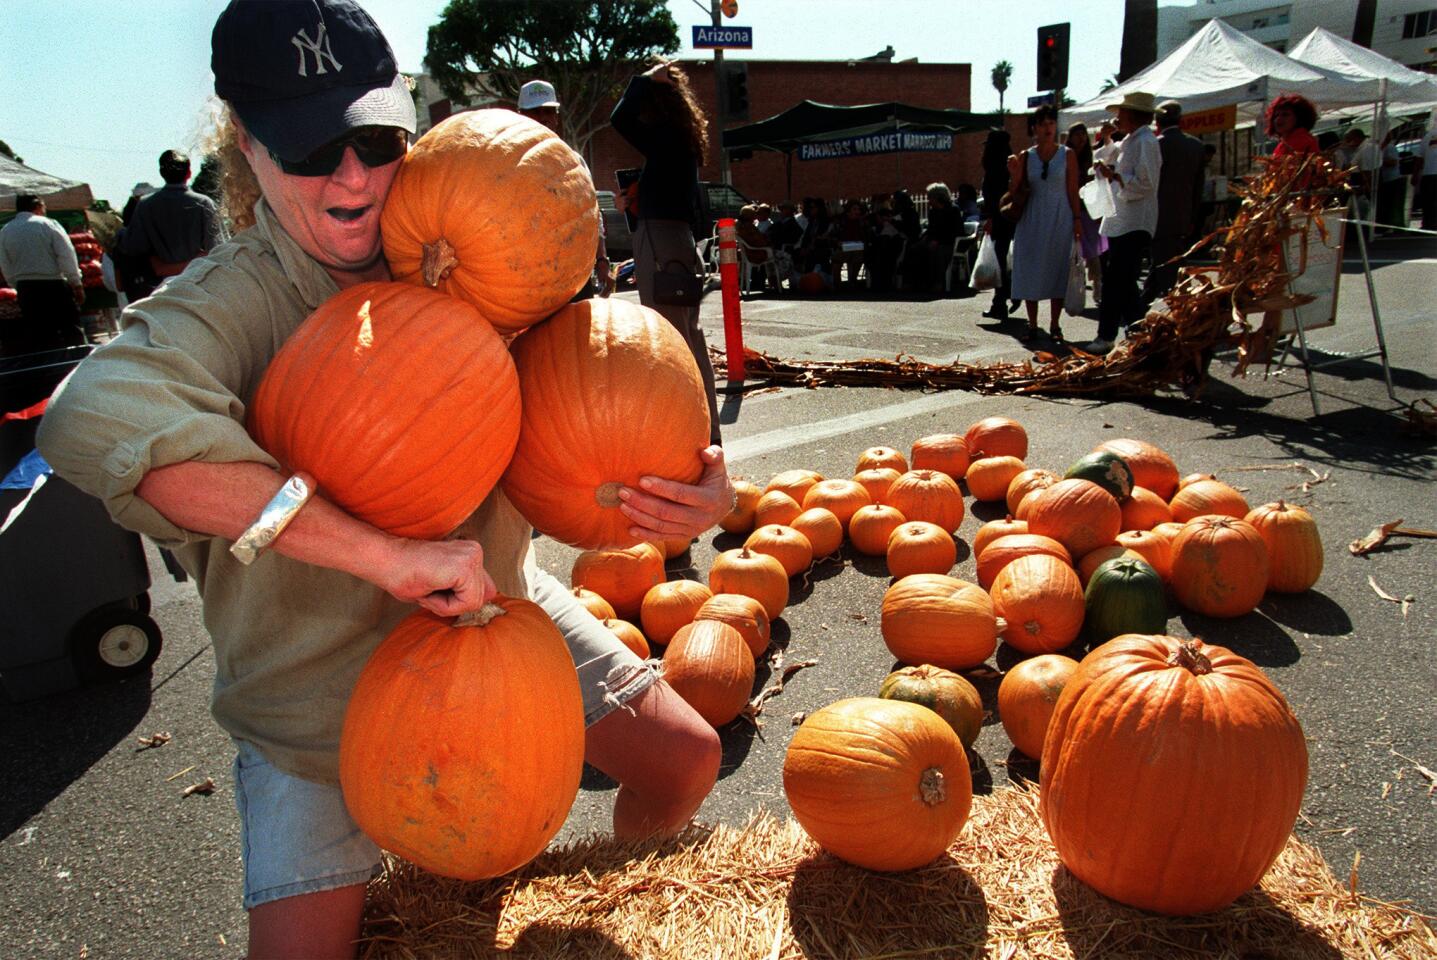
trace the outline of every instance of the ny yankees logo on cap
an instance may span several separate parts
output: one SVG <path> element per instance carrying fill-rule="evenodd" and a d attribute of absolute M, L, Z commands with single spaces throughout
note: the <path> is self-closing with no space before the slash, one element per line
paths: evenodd
<path fill-rule="evenodd" d="M 315 74 L 320 75 L 326 73 L 325 60 L 328 60 L 336 71 L 342 70 L 342 66 L 335 58 L 329 43 L 325 24 L 321 21 L 318 25 L 316 38 L 311 40 L 302 27 L 290 40 L 299 52 L 299 62 L 298 75 L 304 77 L 308 75 L 306 71 L 306 51 L 313 54 L 315 62 Z"/>

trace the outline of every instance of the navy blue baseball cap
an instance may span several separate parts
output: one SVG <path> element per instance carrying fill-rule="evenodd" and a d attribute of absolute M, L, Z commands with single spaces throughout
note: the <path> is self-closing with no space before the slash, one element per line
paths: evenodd
<path fill-rule="evenodd" d="M 392 51 L 375 21 L 353 0 L 232 0 L 216 21 L 212 35 L 212 62 L 216 94 L 231 105 L 249 132 L 282 160 L 297 162 L 357 127 L 394 126 L 415 133 L 416 114 L 408 83 L 398 71 Z"/>

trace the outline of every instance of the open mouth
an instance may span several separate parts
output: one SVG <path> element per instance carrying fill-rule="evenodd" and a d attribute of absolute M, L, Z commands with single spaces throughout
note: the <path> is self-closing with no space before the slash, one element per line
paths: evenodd
<path fill-rule="evenodd" d="M 358 207 L 333 207 L 326 209 L 329 215 L 342 222 L 353 222 L 358 220 L 367 212 L 371 209 L 371 204 Z"/>

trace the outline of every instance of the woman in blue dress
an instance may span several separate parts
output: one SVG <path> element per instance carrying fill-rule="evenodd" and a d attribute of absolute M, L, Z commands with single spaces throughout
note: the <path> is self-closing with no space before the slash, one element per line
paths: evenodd
<path fill-rule="evenodd" d="M 1038 332 L 1038 301 L 1047 300 L 1050 305 L 1050 335 L 1057 340 L 1063 339 L 1059 319 L 1066 293 L 1074 243 L 1081 240 L 1078 166 L 1070 150 L 1057 142 L 1057 115 L 1053 107 L 1045 105 L 1036 109 L 1027 122 L 1035 145 L 1009 160 L 1011 179 L 1019 192 L 1026 188 L 1028 197 L 1016 229 L 1013 243 L 1012 298 L 1024 301 L 1028 322 L 1023 341 L 1031 340 Z"/>

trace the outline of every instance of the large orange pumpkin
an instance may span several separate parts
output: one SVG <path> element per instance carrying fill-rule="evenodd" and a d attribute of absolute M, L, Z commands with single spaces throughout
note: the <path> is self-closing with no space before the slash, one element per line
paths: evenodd
<path fill-rule="evenodd" d="M 1019 505 L 1030 492 L 1048 488 L 1063 478 L 1049 470 L 1029 468 L 1022 471 L 1012 479 L 1004 498 L 1009 511 L 1017 516 L 1016 512 Z"/>
<path fill-rule="evenodd" d="M 616 617 L 615 612 L 611 604 L 597 593 L 582 587 L 574 587 L 571 592 L 576 601 L 582 606 L 596 619 L 601 621 Z"/>
<path fill-rule="evenodd" d="M 748 701 L 755 675 L 755 662 L 748 646 L 735 628 L 718 620 L 700 620 L 682 627 L 673 637 L 663 657 L 662 676 L 666 683 L 712 726 L 719 727 L 735 719 Z"/>
<path fill-rule="evenodd" d="M 1125 438 L 1106 441 L 1094 448 L 1094 452 L 1111 452 L 1122 458 L 1133 474 L 1134 483 L 1154 492 L 1166 501 L 1171 499 L 1178 488 L 1179 476 L 1177 468 L 1171 457 L 1159 447 L 1145 441 Z"/>
<path fill-rule="evenodd" d="M 762 656 L 769 644 L 771 636 L 771 623 L 763 605 L 754 598 L 742 595 L 721 593 L 713 596 L 702 605 L 695 616 L 695 620 L 718 620 L 736 629 L 743 638 L 751 653 L 756 658 Z"/>
<path fill-rule="evenodd" d="M 886 502 L 895 508 L 909 520 L 930 522 L 949 532 L 957 530 L 964 516 L 964 505 L 961 489 L 946 473 L 930 470 L 911 470 L 894 481 L 889 489 Z"/>
<path fill-rule="evenodd" d="M 583 287 L 592 272 L 599 227 L 595 190 L 584 161 L 560 138 L 535 121 L 505 109 L 482 109 L 455 114 L 420 137 L 403 160 L 382 209 L 381 228 L 386 257 L 394 279 L 433 288 L 474 305 L 501 333 L 517 332 L 543 319 L 565 304 Z"/>
<path fill-rule="evenodd" d="M 959 834 L 967 818 L 972 799 L 971 773 L 964 748 L 954 732 L 933 710 L 908 702 L 865 697 L 842 700 L 809 714 L 791 740 L 783 767 L 784 792 L 797 821 L 816 842 L 835 857 L 871 870 L 896 871 L 920 867 L 944 853 Z"/>
<path fill-rule="evenodd" d="M 641 659 L 648 659 L 651 654 L 650 647 L 640 628 L 627 621 L 611 618 L 603 621 L 603 625 L 611 632 L 632 652 Z"/>
<path fill-rule="evenodd" d="M 735 493 L 734 508 L 719 523 L 720 528 L 726 532 L 736 534 L 747 534 L 753 529 L 754 525 L 756 507 L 763 491 L 750 481 L 737 480 L 732 483 Z"/>
<path fill-rule="evenodd" d="M 964 478 L 970 462 L 970 455 L 966 442 L 959 434 L 934 434 L 917 439 L 912 445 L 910 463 L 912 469 L 930 469 L 945 473 L 956 482 Z"/>
<path fill-rule="evenodd" d="M 996 649 L 998 632 L 1003 628 L 996 618 L 992 601 L 988 594 L 976 585 L 943 575 L 917 574 L 901 578 L 885 592 L 881 609 L 881 632 L 890 652 L 901 662 L 912 665 L 929 664 L 951 670 L 969 669 L 983 663 Z"/>
<path fill-rule="evenodd" d="M 1239 491 L 1224 482 L 1214 479 L 1203 479 L 1183 486 L 1173 498 L 1170 504 L 1173 520 L 1185 523 L 1199 516 L 1212 515 L 1224 515 L 1239 519 L 1245 517 L 1249 511 L 1248 505 Z"/>
<path fill-rule="evenodd" d="M 893 507 L 879 504 L 869 504 L 855 512 L 849 523 L 849 537 L 855 548 L 861 553 L 872 556 L 886 556 L 888 541 L 893 531 L 905 521 L 905 517 Z"/>
<path fill-rule="evenodd" d="M 640 620 L 645 637 L 653 643 L 666 644 L 680 628 L 694 620 L 697 612 L 713 594 L 704 584 L 692 580 L 680 579 L 657 584 L 647 592 L 642 602 Z"/>
<path fill-rule="evenodd" d="M 661 314 L 631 302 L 609 297 L 570 304 L 511 345 L 523 395 L 523 422 L 519 442 L 502 484 L 509 499 L 536 528 L 562 542 L 581 547 L 618 546 L 634 543 L 630 521 L 619 509 L 621 488 L 639 488 L 640 477 L 651 476 L 690 484 L 697 481 L 704 469 L 698 453 L 709 444 L 709 419 L 705 389 L 689 348 L 680 334 Z"/>
<path fill-rule="evenodd" d="M 1284 848 L 1298 813 L 1307 777 L 1307 750 L 1302 730 L 1282 695 L 1256 665 L 1224 648 L 1170 637 L 1128 634 L 1115 639 L 1090 652 L 1067 683 L 1051 719 L 1041 758 L 1040 813 L 1063 863 L 1078 878 L 1101 893 L 1131 906 L 1166 914 L 1185 915 L 1219 910 L 1253 887 Z"/>
<path fill-rule="evenodd" d="M 980 557 L 983 552 L 992 542 L 1005 536 L 1029 533 L 1026 521 L 1015 520 L 1011 515 L 1003 519 L 990 521 L 982 526 L 973 537 L 971 545 L 973 557 Z"/>
<path fill-rule="evenodd" d="M 1015 479 L 1026 471 L 1026 466 L 1022 460 L 1009 456 L 985 457 L 975 462 L 969 468 L 966 480 L 969 492 L 979 501 L 1005 501 L 1009 487 Z"/>
<path fill-rule="evenodd" d="M 1171 522 L 1173 518 L 1171 509 L 1167 501 L 1153 491 L 1141 486 L 1133 486 L 1129 499 L 1120 504 L 1122 526 L 1122 530 L 1150 530 L 1162 523 Z"/>
<path fill-rule="evenodd" d="M 1039 492 L 1026 518 L 1031 533 L 1050 537 L 1062 543 L 1074 557 L 1080 557 L 1096 548 L 1113 542 L 1121 529 L 1121 508 L 1112 494 L 1092 482 L 1081 479 L 1067 479 Z"/>
<path fill-rule="evenodd" d="M 992 416 L 976 422 L 966 431 L 964 439 L 972 460 L 997 456 L 1012 456 L 1022 460 L 1027 457 L 1028 439 L 1025 429 L 1015 420 L 999 416 Z"/>
<path fill-rule="evenodd" d="M 868 469 L 883 468 L 895 469 L 899 474 L 907 472 L 909 468 L 907 460 L 901 452 L 890 447 L 879 446 L 870 448 L 861 453 L 858 459 L 855 472 L 861 472 Z"/>
<path fill-rule="evenodd" d="M 780 562 L 768 555 L 741 548 L 723 552 L 714 559 L 709 576 L 709 586 L 714 594 L 733 593 L 754 598 L 762 604 L 770 620 L 778 618 L 787 604 L 789 595 L 789 579 Z"/>
<path fill-rule="evenodd" d="M 1322 545 L 1316 523 L 1310 514 L 1301 507 L 1279 501 L 1258 507 L 1248 513 L 1245 520 L 1259 532 L 1268 548 L 1269 562 L 1268 590 L 1285 593 L 1299 593 L 1310 589 L 1320 577 L 1323 567 Z"/>
<path fill-rule="evenodd" d="M 1171 572 L 1171 537 L 1151 530 L 1133 530 L 1121 532 L 1118 536 L 1116 543 L 1125 550 L 1139 556 L 1156 571 L 1165 583 L 1169 581 Z"/>
<path fill-rule="evenodd" d="M 1001 536 L 989 542 L 978 558 L 976 567 L 978 582 L 985 590 L 991 587 L 999 572 L 1009 563 L 1020 557 L 1035 554 L 1044 554 L 1052 556 L 1071 566 L 1072 557 L 1063 545 L 1049 537 L 1028 533 Z"/>
<path fill-rule="evenodd" d="M 813 555 L 812 547 L 806 536 L 790 526 L 778 524 L 769 524 L 755 529 L 746 540 L 744 546 L 752 551 L 769 555 L 778 560 L 789 577 L 797 576 L 812 564 Z"/>
<path fill-rule="evenodd" d="M 956 562 L 956 544 L 951 534 L 936 524 L 923 521 L 906 521 L 890 534 L 886 554 L 886 564 L 893 578 L 901 578 L 918 573 L 946 574 Z"/>
<path fill-rule="evenodd" d="M 998 709 L 1001 722 L 1013 745 L 1022 753 L 1036 760 L 1041 758 L 1046 731 L 1059 696 L 1078 666 L 1078 661 L 1058 654 L 1042 654 L 1017 663 L 1005 673 L 998 689 Z"/>
<path fill-rule="evenodd" d="M 765 492 L 780 491 L 789 495 L 796 503 L 801 504 L 808 489 L 816 483 L 825 479 L 822 475 L 814 471 L 806 469 L 791 469 L 775 475 L 765 488 Z"/>
<path fill-rule="evenodd" d="M 825 508 L 815 507 L 801 512 L 789 525 L 807 538 L 811 544 L 814 561 L 819 560 L 832 554 L 842 546 L 844 535 L 843 525 L 833 513 Z"/>
<path fill-rule="evenodd" d="M 854 475 L 853 480 L 866 490 L 874 504 L 885 504 L 888 491 L 892 484 L 902 474 L 897 470 L 890 467 L 881 467 L 861 470 Z"/>
<path fill-rule="evenodd" d="M 1221 515 L 1210 515 L 1190 520 L 1174 540 L 1171 555 L 1171 586 L 1179 602 L 1188 609 L 1214 617 L 1237 617 L 1254 610 L 1266 590 L 1269 573 L 1269 560 L 1266 545 L 1256 529 L 1244 521 Z"/>
<path fill-rule="evenodd" d="M 650 543 L 641 543 L 621 550 L 586 551 L 575 558 L 571 571 L 571 586 L 584 588 L 597 594 L 607 601 L 619 617 L 632 621 L 639 619 L 643 600 L 649 589 L 665 580 L 663 558 L 658 548 Z"/>
<path fill-rule="evenodd" d="M 1006 623 L 1002 632 L 1003 640 L 1019 651 L 1032 654 L 1053 652 L 1069 646 L 1078 636 L 1084 621 L 1084 593 L 1076 573 L 1062 560 L 1046 554 L 1033 554 L 1015 559 L 998 573 L 990 591 L 995 615 Z"/>
<path fill-rule="evenodd" d="M 300 469 L 313 475 L 321 495 L 357 518 L 403 538 L 436 539 L 449 533 L 478 508 L 507 466 L 518 442 L 521 416 L 519 380 L 502 340 L 473 308 L 435 293 L 396 283 L 375 282 L 344 289 L 320 306 L 286 341 L 266 370 L 248 410 L 248 427 L 256 442 L 280 463 L 286 474 Z"/>
<path fill-rule="evenodd" d="M 820 481 L 809 488 L 804 497 L 803 506 L 805 510 L 817 507 L 827 509 L 835 515 L 846 530 L 852 515 L 861 507 L 873 502 L 866 488 L 853 480 L 839 479 L 829 479 Z"/>
<path fill-rule="evenodd" d="M 756 504 L 753 523 L 755 528 L 773 524 L 789 525 L 804 511 L 799 503 L 788 493 L 782 490 L 768 489 L 760 496 Z"/>
<path fill-rule="evenodd" d="M 563 823 L 577 793 L 583 766 L 585 736 L 582 696 L 567 645 L 545 612 L 529 601 L 497 597 L 469 626 L 419 611 L 401 621 L 370 657 L 351 692 L 339 745 L 339 777 L 349 815 L 379 845 L 433 872 L 465 880 L 496 877 L 520 866 L 541 852 Z"/>

